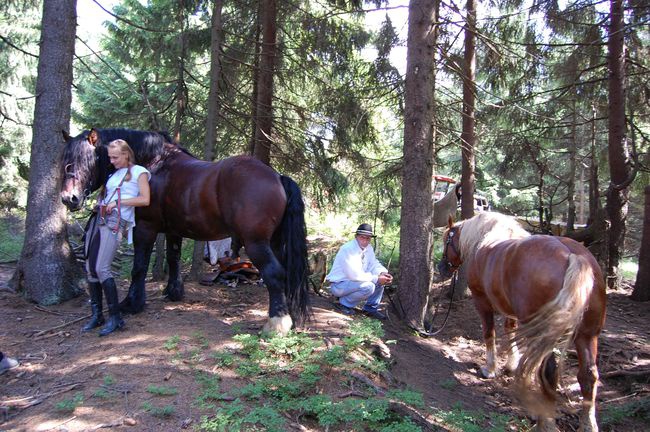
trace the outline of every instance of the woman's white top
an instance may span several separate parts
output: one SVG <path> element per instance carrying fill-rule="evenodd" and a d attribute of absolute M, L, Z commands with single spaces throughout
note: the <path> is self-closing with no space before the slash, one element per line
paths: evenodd
<path fill-rule="evenodd" d="M 138 180 L 141 174 L 146 173 L 148 181 L 151 179 L 151 173 L 144 167 L 137 165 L 130 166 L 131 179 L 122 181 L 125 177 L 129 168 L 123 168 L 116 170 L 107 181 L 106 186 L 106 192 L 102 201 L 103 206 L 113 202 L 117 202 L 119 197 L 120 203 L 120 219 L 126 221 L 126 227 L 128 230 L 128 243 L 132 244 L 132 232 L 135 225 L 135 212 L 133 206 L 125 205 L 120 202 L 123 200 L 136 197 L 140 195 Z"/>

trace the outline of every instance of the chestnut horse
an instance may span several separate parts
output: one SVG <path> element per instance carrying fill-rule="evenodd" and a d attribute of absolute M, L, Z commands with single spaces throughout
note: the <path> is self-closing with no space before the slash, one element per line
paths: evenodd
<path fill-rule="evenodd" d="M 598 375 L 597 364 L 597 351 L 598 337 L 605 322 L 606 300 L 604 279 L 598 263 L 584 246 L 568 238 L 528 234 L 514 218 L 493 212 L 483 212 L 472 218 L 455 224 L 450 218 L 443 237 L 444 253 L 437 269 L 444 278 L 449 278 L 462 263 L 467 269 L 468 284 L 482 322 L 483 334 L 487 352 L 487 365 L 480 369 L 484 377 L 491 378 L 497 374 L 494 312 L 504 315 L 508 349 L 507 369 L 515 372 L 515 387 L 528 411 L 538 419 L 537 430 L 555 431 L 555 415 L 556 389 L 560 374 L 553 351 L 557 347 L 563 355 L 572 340 L 575 346 L 579 365 L 578 378 L 583 398 L 583 408 L 580 420 L 580 429 L 586 431 L 597 431 L 595 408 Z M 522 348 L 521 356 L 517 344 Z"/>
<path fill-rule="evenodd" d="M 125 139 L 134 151 L 137 163 L 146 167 L 152 172 L 150 206 L 136 208 L 136 225 L 134 229 L 134 260 L 128 297 L 119 305 L 124 313 L 141 312 L 145 304 L 145 278 L 157 233 L 166 233 L 169 280 L 164 293 L 171 301 L 181 300 L 185 292 L 179 269 L 182 237 L 205 241 L 234 236 L 243 243 L 250 258 L 260 272 L 269 293 L 269 319 L 263 330 L 286 334 L 292 326 L 301 324 L 308 314 L 307 256 L 304 205 L 299 187 L 291 178 L 279 174 L 259 160 L 246 156 L 231 157 L 215 163 L 196 159 L 181 147 L 173 143 L 166 134 L 124 129 L 92 129 L 74 137 L 67 137 L 62 159 L 63 178 L 61 196 L 63 202 L 71 212 L 82 208 L 85 198 L 100 187 L 114 170 L 107 157 L 107 144 L 114 139 Z"/>

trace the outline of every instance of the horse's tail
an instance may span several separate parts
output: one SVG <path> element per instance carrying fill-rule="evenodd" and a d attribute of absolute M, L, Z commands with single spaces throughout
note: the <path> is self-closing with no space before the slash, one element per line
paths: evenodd
<path fill-rule="evenodd" d="M 569 344 L 573 339 L 575 331 L 581 322 L 595 282 L 591 266 L 587 259 L 579 255 L 570 254 L 568 259 L 569 263 L 565 275 L 562 288 L 554 298 L 533 315 L 531 319 L 521 325 L 517 331 L 515 341 L 525 349 L 515 373 L 515 385 L 518 393 L 531 413 L 545 417 L 555 417 L 556 381 L 548 373 L 561 377 L 562 359 Z M 559 371 L 555 371 L 549 362 L 554 354 L 556 347 L 560 352 Z M 539 382 L 539 391 L 532 390 L 532 380 L 536 375 Z"/>
<path fill-rule="evenodd" d="M 296 326 L 302 325 L 309 313 L 308 290 L 308 269 L 306 231 L 304 212 L 304 203 L 300 189 L 294 180 L 286 176 L 281 176 L 281 181 L 287 197 L 287 203 L 281 226 L 281 263 L 285 270 L 285 293 L 290 313 Z"/>

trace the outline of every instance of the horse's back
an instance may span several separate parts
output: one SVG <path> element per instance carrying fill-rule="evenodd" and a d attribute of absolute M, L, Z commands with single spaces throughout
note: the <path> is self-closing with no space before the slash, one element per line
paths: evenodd
<path fill-rule="evenodd" d="M 241 238 L 269 238 L 281 222 L 286 204 L 286 196 L 278 173 L 258 160 L 248 156 L 234 156 L 215 162 L 201 161 L 178 149 L 173 155 L 167 156 L 163 165 L 152 178 L 151 183 L 152 201 L 150 206 L 140 212 L 143 218 L 160 225 L 159 230 L 185 237 L 203 240 L 213 240 L 227 236 L 235 235 Z"/>
<path fill-rule="evenodd" d="M 531 315 L 540 307 L 555 298 L 562 289 L 572 254 L 584 257 L 589 268 L 581 271 L 591 271 L 594 282 L 592 300 L 595 306 L 601 303 L 599 293 L 602 289 L 602 274 L 592 255 L 580 244 L 570 239 L 541 235 L 535 235 L 521 239 L 505 240 L 499 243 L 478 250 L 469 274 L 470 289 L 487 296 L 495 307 L 503 313 L 515 316 L 521 319 Z"/>

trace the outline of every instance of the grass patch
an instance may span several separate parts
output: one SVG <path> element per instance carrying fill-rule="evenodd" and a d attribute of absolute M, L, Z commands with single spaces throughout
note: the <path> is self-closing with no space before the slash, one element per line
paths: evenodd
<path fill-rule="evenodd" d="M 620 405 L 606 407 L 601 411 L 600 420 L 601 426 L 611 428 L 611 430 L 617 430 L 616 426 L 618 426 L 626 423 L 629 418 L 635 418 L 650 425 L 650 397 L 645 397 L 638 400 L 631 401 Z"/>
<path fill-rule="evenodd" d="M 178 390 L 176 388 L 163 386 L 149 385 L 146 390 L 150 393 L 155 395 L 162 396 L 170 396 L 178 394 Z"/>
<path fill-rule="evenodd" d="M 24 241 L 24 230 L 22 217 L 20 217 L 9 214 L 10 215 L 0 217 L 0 262 L 10 262 L 17 261 L 20 257 Z"/>
<path fill-rule="evenodd" d="M 163 418 L 172 417 L 175 413 L 175 409 L 172 405 L 168 405 L 161 407 L 155 406 L 149 402 L 144 402 L 142 405 L 143 410 L 155 417 Z"/>
<path fill-rule="evenodd" d="M 72 413 L 77 407 L 82 405 L 84 401 L 84 397 L 82 393 L 76 393 L 74 397 L 70 399 L 66 399 L 57 403 L 56 403 L 55 407 L 56 411 L 63 413 Z"/>

